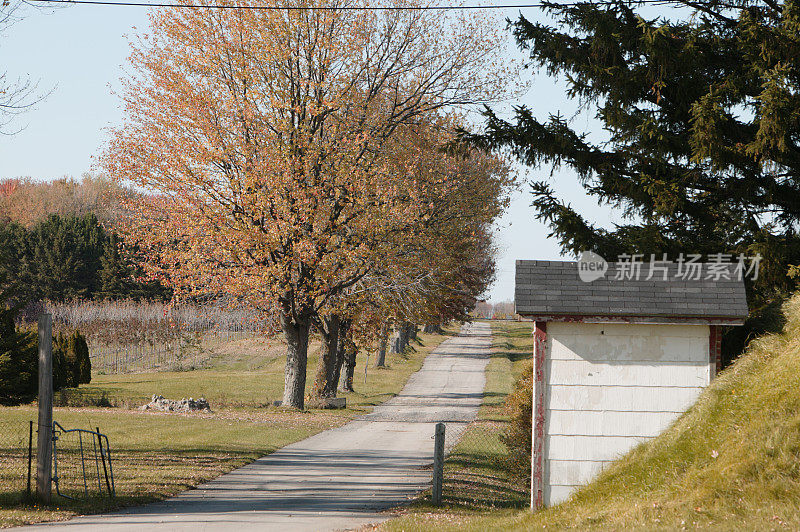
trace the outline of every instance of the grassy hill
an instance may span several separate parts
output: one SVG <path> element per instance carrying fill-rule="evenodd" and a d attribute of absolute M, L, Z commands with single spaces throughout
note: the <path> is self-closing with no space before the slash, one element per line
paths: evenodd
<path fill-rule="evenodd" d="M 607 470 L 594 482 L 586 486 L 565 503 L 536 514 L 528 512 L 490 514 L 480 517 L 448 513 L 431 516 L 409 516 L 392 523 L 391 529 L 484 530 L 535 529 L 665 529 L 698 528 L 720 530 L 800 530 L 800 296 L 796 296 L 783 308 L 788 321 L 782 334 L 770 335 L 753 341 L 744 355 L 709 386 L 694 406 L 660 437 L 638 447 Z"/>

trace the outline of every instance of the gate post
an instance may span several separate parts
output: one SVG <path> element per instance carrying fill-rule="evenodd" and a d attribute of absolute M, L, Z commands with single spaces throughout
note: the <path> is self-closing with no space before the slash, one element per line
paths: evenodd
<path fill-rule="evenodd" d="M 435 427 L 434 448 L 433 480 L 432 485 L 432 500 L 433 504 L 437 505 L 441 504 L 442 496 L 443 472 L 444 455 L 445 433 L 445 423 L 437 423 Z"/>
<path fill-rule="evenodd" d="M 39 368 L 38 393 L 38 428 L 37 451 L 37 470 L 36 489 L 37 495 L 45 504 L 49 504 L 51 500 L 52 436 L 53 427 L 52 418 L 53 385 L 52 346 L 52 316 L 48 314 L 41 314 L 38 321 Z"/>

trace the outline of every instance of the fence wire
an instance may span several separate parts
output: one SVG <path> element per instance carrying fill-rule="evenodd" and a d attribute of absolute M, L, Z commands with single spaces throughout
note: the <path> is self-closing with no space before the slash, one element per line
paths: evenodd
<path fill-rule="evenodd" d="M 453 431 L 448 426 L 449 452 L 445 460 L 443 487 L 443 503 L 483 508 L 496 508 L 523 507 L 528 503 L 529 489 L 523 481 L 513 475 L 512 468 L 508 460 L 508 449 L 502 438 L 508 424 L 502 421 L 486 420 L 476 420 L 463 428 L 455 427 Z"/>
<path fill-rule="evenodd" d="M 29 442 L 30 444 L 30 484 L 35 487 L 35 467 L 36 445 L 36 424 L 33 425 L 33 432 L 31 440 L 31 425 L 29 420 L 22 420 L 18 421 L 0 421 L 0 499 L 18 498 L 27 493 L 29 482 Z"/>

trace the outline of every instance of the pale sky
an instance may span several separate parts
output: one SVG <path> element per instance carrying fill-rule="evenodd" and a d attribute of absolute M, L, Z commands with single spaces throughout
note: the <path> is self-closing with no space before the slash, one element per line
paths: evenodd
<path fill-rule="evenodd" d="M 118 124 L 123 116 L 117 97 L 111 91 L 119 85 L 128 51 L 127 35 L 147 28 L 147 8 L 90 6 L 73 5 L 53 10 L 25 9 L 25 18 L 8 28 L 0 38 L 0 72 L 5 71 L 9 78 L 27 77 L 38 81 L 42 91 L 53 89 L 52 94 L 34 110 L 19 118 L 15 124 L 26 128 L 14 136 L 0 136 L 0 178 L 29 176 L 38 180 L 49 180 L 64 176 L 80 177 L 83 172 L 90 171 L 105 139 L 105 128 Z M 534 219 L 530 193 L 524 184 L 505 216 L 497 222 L 498 279 L 488 295 L 494 301 L 513 299 L 515 260 L 520 259 L 558 259 L 560 255 L 558 242 L 547 238 L 548 229 Z M 529 92 L 518 101 L 531 107 L 540 120 L 557 111 L 568 118 L 575 114 L 576 104 L 565 97 L 562 85 L 543 74 L 534 76 L 529 70 L 521 73 L 522 79 L 533 80 Z M 620 219 L 606 207 L 598 207 L 594 199 L 587 198 L 572 172 L 565 171 L 552 177 L 553 185 L 563 198 L 578 208 L 586 218 L 605 226 Z M 599 134 L 601 129 L 590 117 L 579 115 L 572 120 L 575 127 Z M 550 168 L 528 171 L 533 179 L 549 178 Z M 530 19 L 544 20 L 538 9 L 523 9 L 523 13 Z M 505 16 L 516 19 L 520 10 L 505 10 Z M 510 53 L 522 57 L 512 44 Z"/>

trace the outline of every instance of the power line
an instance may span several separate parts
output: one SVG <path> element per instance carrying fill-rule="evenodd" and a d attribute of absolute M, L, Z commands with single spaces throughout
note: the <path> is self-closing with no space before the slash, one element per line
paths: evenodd
<path fill-rule="evenodd" d="M 298 6 L 279 6 L 257 5 L 156 3 L 131 1 L 87 0 L 26 0 L 26 3 L 90 5 L 120 7 L 153 7 L 160 8 L 165 7 L 203 9 L 239 9 L 295 11 L 309 10 L 326 11 L 339 11 L 343 10 L 354 11 L 439 11 L 466 10 L 486 10 L 534 8 L 542 8 L 549 7 L 553 5 L 543 3 L 460 6 L 342 6 L 335 7 L 329 6 L 310 7 Z M 680 3 L 679 0 L 631 0 L 631 4 L 664 5 Z M 611 0 L 588 2 L 568 2 L 557 5 L 561 7 L 572 7 L 587 3 L 591 3 L 595 5 L 613 5 L 618 2 Z"/>

